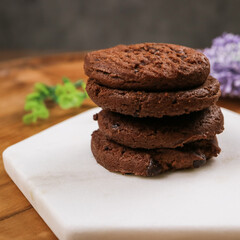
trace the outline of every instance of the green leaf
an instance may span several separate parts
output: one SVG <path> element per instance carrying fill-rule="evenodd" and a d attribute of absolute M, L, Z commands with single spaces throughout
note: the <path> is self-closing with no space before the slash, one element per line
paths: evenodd
<path fill-rule="evenodd" d="M 85 92 L 86 87 L 86 83 L 84 82 L 82 82 L 82 87 Z"/>
<path fill-rule="evenodd" d="M 36 112 L 38 117 L 42 119 L 46 119 L 49 118 L 49 112 L 48 110 L 45 106 L 43 107 L 37 110 L 39 111 Z"/>
<path fill-rule="evenodd" d="M 61 95 L 58 100 L 59 106 L 63 109 L 68 109 L 76 106 L 76 98 L 73 98 L 75 97 L 70 95 L 64 94 L 66 95 Z"/>
<path fill-rule="evenodd" d="M 75 85 L 69 82 L 68 82 L 64 84 L 65 91 L 68 93 L 73 93 L 77 91 L 76 87 L 74 86 Z"/>
<path fill-rule="evenodd" d="M 35 114 L 31 113 L 24 115 L 22 120 L 23 120 L 24 123 L 27 124 L 35 123 L 37 120 L 37 116 Z"/>
<path fill-rule="evenodd" d="M 79 106 L 81 106 L 86 97 L 86 93 L 84 92 L 78 92 Z"/>
<path fill-rule="evenodd" d="M 33 109 L 35 109 L 39 107 L 40 104 L 41 106 L 41 102 L 40 102 L 37 100 L 29 100 L 27 101 L 26 102 L 24 108 L 24 110 L 29 111 Z"/>
<path fill-rule="evenodd" d="M 36 83 L 34 87 L 34 92 L 27 95 L 24 108 L 27 111 L 31 112 L 23 116 L 23 122 L 26 124 L 36 123 L 38 119 L 45 119 L 49 118 L 49 111 L 45 104 L 45 100 L 51 100 L 56 102 L 63 109 L 67 109 L 81 106 L 84 100 L 88 97 L 87 93 L 85 89 L 86 85 L 82 80 L 78 80 L 77 82 L 73 83 L 67 77 L 62 78 L 63 84 L 58 84 L 55 86 L 49 86 L 43 83 Z M 76 88 L 82 88 L 80 90 Z"/>
<path fill-rule="evenodd" d="M 71 82 L 69 78 L 65 77 L 62 78 L 63 83 L 66 83 Z"/>
<path fill-rule="evenodd" d="M 45 96 L 49 96 L 50 94 L 50 92 L 48 88 L 45 84 L 41 83 L 36 83 L 34 87 L 35 92 L 37 92 Z"/>
<path fill-rule="evenodd" d="M 89 97 L 86 90 L 86 83 L 84 81 L 82 87 L 83 88 L 85 95 L 86 98 L 90 98 Z"/>
<path fill-rule="evenodd" d="M 41 94 L 36 92 L 35 92 L 28 94 L 26 97 L 26 99 L 27 101 L 32 100 L 39 100 L 41 98 Z"/>
<path fill-rule="evenodd" d="M 82 87 L 85 85 L 83 84 L 87 85 L 81 80 L 77 80 L 74 84 L 74 86 L 77 88 Z"/>
<path fill-rule="evenodd" d="M 58 84 L 55 89 L 55 95 L 58 96 L 59 96 L 66 93 L 66 90 L 63 85 Z"/>

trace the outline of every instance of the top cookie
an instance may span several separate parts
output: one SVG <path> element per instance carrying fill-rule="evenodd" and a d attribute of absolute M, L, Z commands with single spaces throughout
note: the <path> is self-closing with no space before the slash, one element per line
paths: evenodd
<path fill-rule="evenodd" d="M 91 52 L 86 55 L 84 67 L 86 74 L 91 78 L 95 79 L 98 83 L 111 88 L 141 90 L 152 90 L 156 91 L 167 90 L 177 90 L 188 89 L 199 86 L 205 82 L 210 71 L 210 65 L 207 57 L 200 52 L 190 48 L 173 44 L 155 43 L 141 43 L 143 44 L 127 45 L 119 45 L 115 47 Z"/>

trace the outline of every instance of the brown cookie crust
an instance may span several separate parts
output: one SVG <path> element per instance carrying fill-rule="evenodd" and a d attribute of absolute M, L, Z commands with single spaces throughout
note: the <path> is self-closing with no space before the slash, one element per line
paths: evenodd
<path fill-rule="evenodd" d="M 144 176 L 154 176 L 170 170 L 174 170 L 199 167 L 205 164 L 207 159 L 218 155 L 220 151 L 216 138 L 213 140 L 203 140 L 185 145 L 183 148 L 169 149 L 158 149 L 152 150 L 136 149 L 132 149 L 116 143 L 107 139 L 99 130 L 92 133 L 91 150 L 98 163 L 107 169 L 112 172 L 119 172 L 123 174 L 131 173 L 135 175 Z"/>
<path fill-rule="evenodd" d="M 220 96 L 220 86 L 218 81 L 210 75 L 203 85 L 187 91 L 165 92 L 157 92 L 135 91 L 121 90 L 108 88 L 100 85 L 93 79 L 88 80 L 86 89 L 89 96 L 96 104 L 104 109 L 119 113 L 136 117 L 153 117 L 160 118 L 164 116 L 175 116 L 185 114 L 196 111 L 199 111 L 208 107 L 216 103 Z"/>
<path fill-rule="evenodd" d="M 184 144 L 204 139 L 213 139 L 215 135 L 220 133 L 224 130 L 223 123 L 223 116 L 220 107 L 213 105 L 206 109 L 198 112 L 194 112 L 189 114 L 175 117 L 164 117 L 159 119 L 155 118 L 136 118 L 104 110 L 97 114 L 98 123 L 100 131 L 110 140 L 112 140 L 120 144 L 133 148 L 143 148 L 147 149 L 162 148 L 171 148 L 182 147 Z"/>
<path fill-rule="evenodd" d="M 86 55 L 84 66 L 85 72 L 90 78 L 94 78 L 98 83 L 111 88 L 124 89 L 147 90 L 151 90 L 155 91 L 188 89 L 199 86 L 204 83 L 210 71 L 210 65 L 208 60 L 205 55 L 198 51 L 191 48 L 172 44 L 156 43 L 141 43 L 143 44 L 127 45 L 119 45 L 115 47 L 91 52 Z"/>

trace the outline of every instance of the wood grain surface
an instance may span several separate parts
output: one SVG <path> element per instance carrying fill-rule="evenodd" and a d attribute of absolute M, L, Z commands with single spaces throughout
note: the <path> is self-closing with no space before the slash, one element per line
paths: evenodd
<path fill-rule="evenodd" d="M 60 82 L 62 77 L 66 76 L 74 80 L 82 79 L 87 80 L 83 70 L 83 61 L 84 53 L 71 53 L 34 58 L 14 60 L 0 63 L 0 151 L 1 155 L 0 166 L 0 240 L 15 239 L 23 240 L 42 239 L 57 239 L 51 231 L 27 200 L 8 176 L 3 168 L 2 153 L 4 149 L 13 144 L 24 139 L 68 118 L 95 106 L 90 100 L 86 100 L 83 106 L 77 109 L 67 110 L 62 110 L 57 106 L 52 106 L 50 111 L 51 115 L 49 119 L 44 121 L 40 121 L 36 124 L 28 126 L 24 125 L 21 119 L 24 113 L 23 109 L 25 96 L 33 90 L 33 86 L 35 82 L 41 82 L 53 85 Z M 240 113 L 240 100 L 236 99 L 220 99 L 219 105 Z"/>

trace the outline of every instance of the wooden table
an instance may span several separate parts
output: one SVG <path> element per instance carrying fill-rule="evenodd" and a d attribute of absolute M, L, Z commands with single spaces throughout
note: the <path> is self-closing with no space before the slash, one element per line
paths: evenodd
<path fill-rule="evenodd" d="M 32 91 L 35 82 L 43 82 L 49 84 L 55 84 L 61 81 L 62 76 L 66 76 L 74 80 L 83 79 L 87 79 L 83 71 L 83 53 L 73 53 L 69 54 L 65 54 L 49 56 L 45 56 L 36 58 L 14 60 L 0 63 L 0 148 L 1 156 L 4 149 L 11 145 L 43 130 L 53 125 L 90 108 L 95 106 L 89 99 L 79 109 L 66 110 L 62 110 L 57 106 L 51 107 L 51 116 L 48 120 L 40 121 L 34 125 L 27 126 L 23 124 L 21 119 L 24 113 L 23 109 L 25 96 Z M 2 156 L 0 162 L 0 240 L 11 239 L 27 240 L 38 239 L 56 239 L 55 236 L 41 218 L 7 175 L 3 167 Z M 240 113 L 240 100 L 220 99 L 219 105 Z"/>

